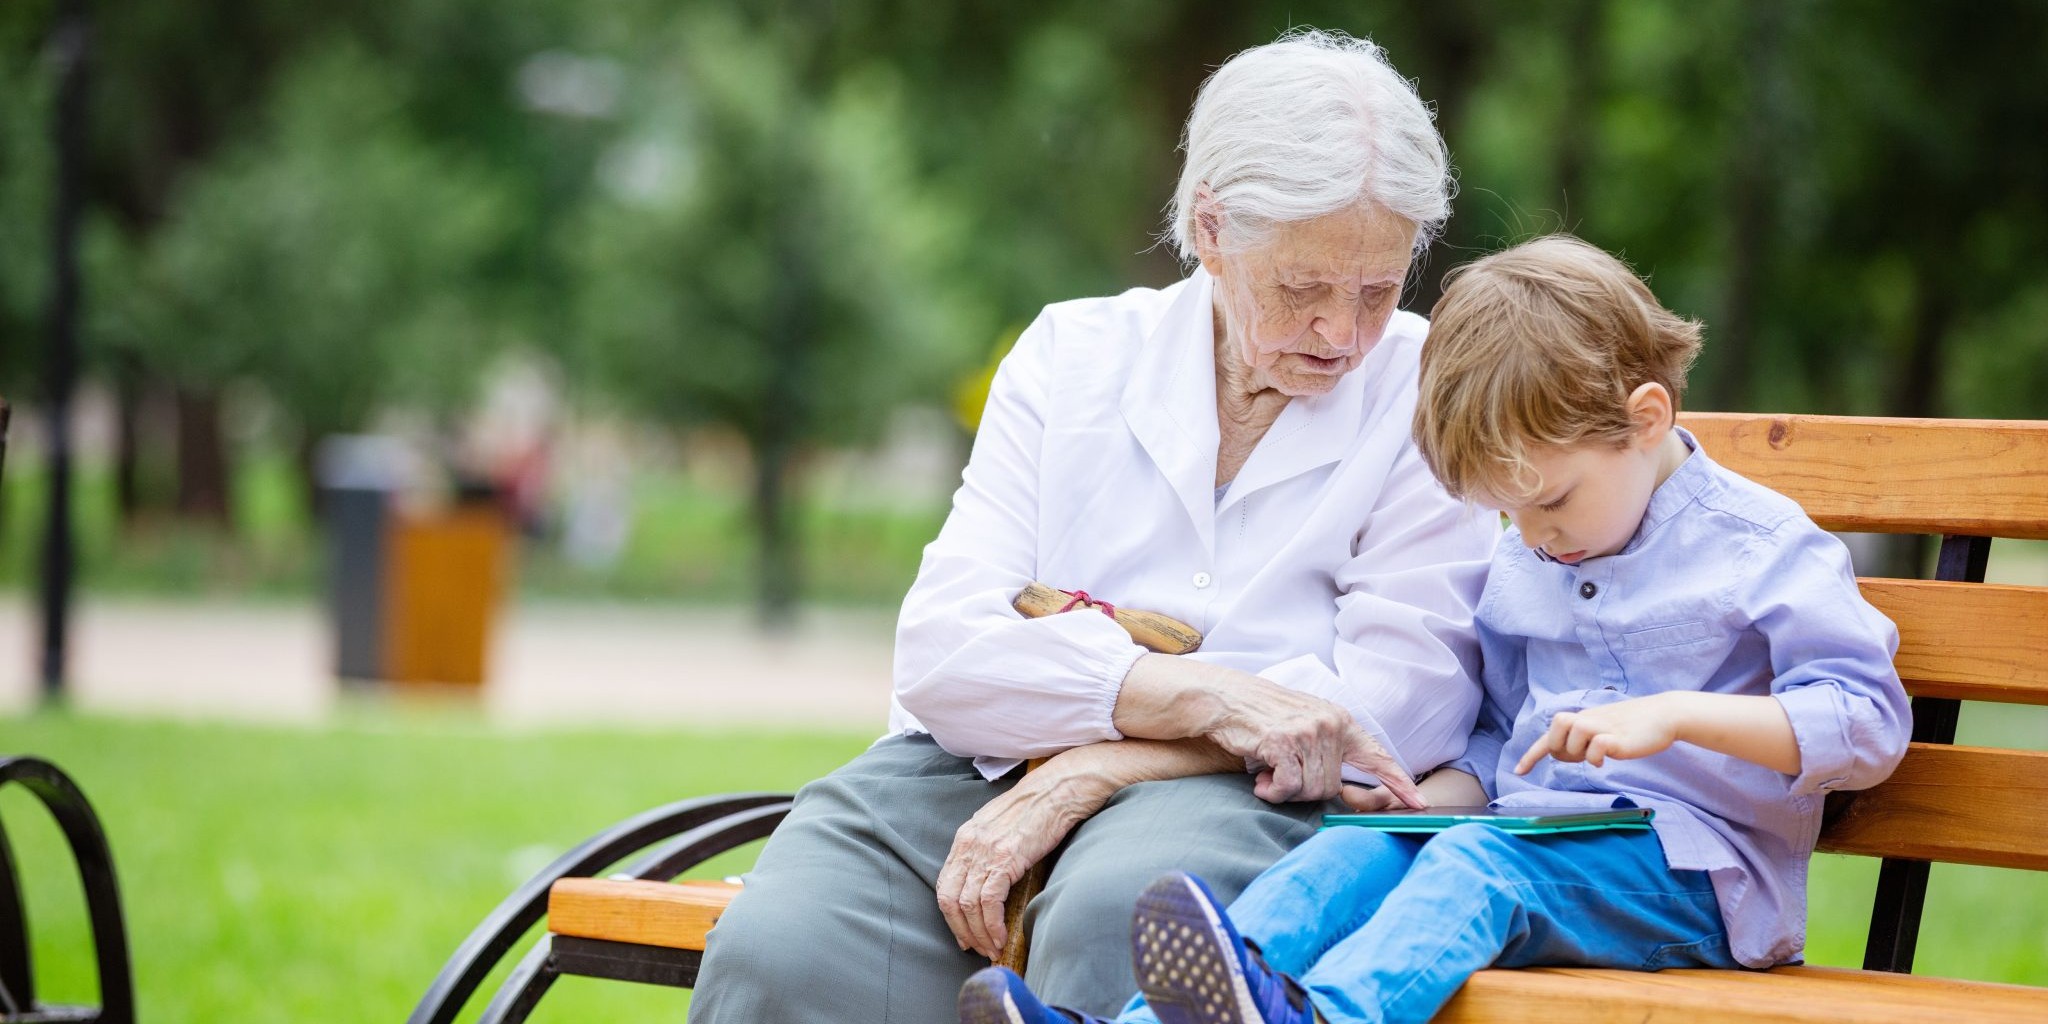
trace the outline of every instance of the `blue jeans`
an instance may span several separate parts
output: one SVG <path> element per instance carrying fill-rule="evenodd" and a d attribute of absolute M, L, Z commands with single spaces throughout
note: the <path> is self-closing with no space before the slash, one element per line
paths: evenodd
<path fill-rule="evenodd" d="M 1344 826 L 1321 831 L 1258 877 L 1228 909 L 1241 935 L 1260 946 L 1267 964 L 1302 981 L 1315 1007 L 1330 1024 L 1428 1021 L 1473 973 L 1486 967 L 1585 966 L 1651 970 L 1673 967 L 1736 968 L 1713 890 L 1705 872 L 1670 870 L 1653 832 L 1615 830 L 1516 837 L 1489 826 L 1467 824 L 1426 838 Z M 1136 1023 L 1156 1019 L 1136 1000 L 1120 1020 Z"/>

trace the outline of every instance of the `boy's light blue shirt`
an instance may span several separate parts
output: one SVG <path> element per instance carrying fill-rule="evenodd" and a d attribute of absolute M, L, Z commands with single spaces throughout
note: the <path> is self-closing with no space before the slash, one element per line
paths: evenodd
<path fill-rule="evenodd" d="M 1512 529 L 1497 548 L 1477 614 L 1486 698 L 1465 756 L 1451 765 L 1477 776 L 1501 806 L 1608 806 L 1618 797 L 1656 810 L 1655 827 L 1671 869 L 1709 871 L 1736 959 L 1757 968 L 1801 959 L 1805 938 L 1807 860 L 1818 836 L 1827 792 L 1870 787 L 1887 777 L 1904 753 L 1910 732 L 1909 704 L 1892 663 L 1898 636 L 1893 624 L 1861 598 L 1845 546 L 1811 522 L 1793 501 L 1718 466 L 1681 430 L 1691 454 L 1656 491 L 1635 537 L 1617 554 L 1566 566 L 1530 550 Z M 1512 774 L 1513 765 L 1558 713 L 1679 689 L 1777 697 L 1789 715 L 1803 767 L 1797 778 L 1683 742 L 1647 759 L 1608 760 L 1604 767 L 1542 759 L 1526 777 Z"/>

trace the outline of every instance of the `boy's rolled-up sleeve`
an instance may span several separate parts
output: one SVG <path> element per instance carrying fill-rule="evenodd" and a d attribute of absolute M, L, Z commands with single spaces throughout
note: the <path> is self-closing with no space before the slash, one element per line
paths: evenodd
<path fill-rule="evenodd" d="M 1801 520 L 1780 527 L 1767 562 L 1749 575 L 1753 583 L 1746 604 L 1755 626 L 1768 640 L 1774 677 L 1770 689 L 1789 717 L 1801 757 L 1801 770 L 1791 789 L 1796 794 L 1865 789 L 1885 780 L 1903 757 L 1911 732 L 1910 705 L 1892 660 L 1898 645 L 1897 627 L 1861 597 L 1847 550 L 1840 541 Z"/>

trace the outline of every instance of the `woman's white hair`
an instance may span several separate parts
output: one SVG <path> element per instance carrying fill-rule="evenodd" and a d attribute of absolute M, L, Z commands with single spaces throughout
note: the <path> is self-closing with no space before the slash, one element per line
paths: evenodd
<path fill-rule="evenodd" d="M 1274 224 L 1299 221 L 1339 212 L 1363 202 L 1375 203 L 1416 224 L 1415 251 L 1419 254 L 1434 239 L 1449 216 L 1455 182 L 1446 147 L 1414 85 L 1392 68 L 1378 44 L 1335 32 L 1295 28 L 1273 43 L 1242 51 L 1218 68 L 1201 86 L 1181 142 L 1187 158 L 1168 210 L 1168 236 L 1184 260 L 1195 260 L 1197 195 L 1205 190 L 1220 221 L 1219 242 L 1227 252 L 1260 246 Z"/>

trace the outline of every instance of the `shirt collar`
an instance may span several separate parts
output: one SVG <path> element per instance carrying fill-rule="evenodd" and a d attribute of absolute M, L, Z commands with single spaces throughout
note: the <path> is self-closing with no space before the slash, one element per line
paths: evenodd
<path fill-rule="evenodd" d="M 1651 533 L 1693 501 L 1710 480 L 1710 460 L 1700 447 L 1696 438 L 1685 427 L 1673 426 L 1674 430 L 1688 449 L 1688 455 L 1666 480 L 1655 489 L 1636 533 L 1622 550 L 1624 554 L 1637 549 Z"/>

